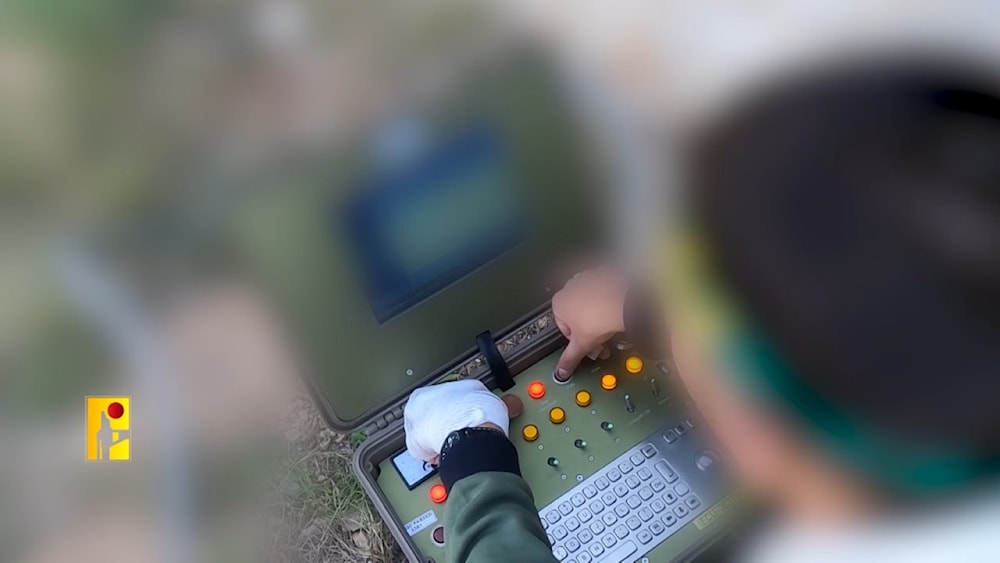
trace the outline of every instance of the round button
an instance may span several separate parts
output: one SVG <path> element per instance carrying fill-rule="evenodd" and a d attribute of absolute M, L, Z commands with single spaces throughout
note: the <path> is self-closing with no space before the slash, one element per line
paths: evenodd
<path fill-rule="evenodd" d="M 625 364 L 626 369 L 629 373 L 636 374 L 641 372 L 643 368 L 643 363 L 642 359 L 637 356 L 630 356 L 626 359 Z"/>
<path fill-rule="evenodd" d="M 433 502 L 438 504 L 442 503 L 446 500 L 447 496 L 447 492 L 444 485 L 439 483 L 432 486 L 429 493 L 430 498 Z"/>
<path fill-rule="evenodd" d="M 549 412 L 549 418 L 552 423 L 556 424 L 560 424 L 565 421 L 565 411 L 560 407 L 553 407 Z"/>
<path fill-rule="evenodd" d="M 696 458 L 696 465 L 700 471 L 709 471 L 714 467 L 717 461 L 717 456 L 712 450 L 704 450 L 698 454 Z"/>
<path fill-rule="evenodd" d="M 531 398 L 536 399 L 542 398 L 545 394 L 545 387 L 543 383 L 539 381 L 532 381 L 528 386 L 528 394 Z"/>
<path fill-rule="evenodd" d="M 444 531 L 445 531 L 443 526 L 438 526 L 433 529 L 431 536 L 432 540 L 435 544 L 439 546 L 443 546 L 445 542 L 445 536 Z"/>
<path fill-rule="evenodd" d="M 587 390 L 581 390 L 576 393 L 575 400 L 576 404 L 581 407 L 585 407 L 591 405 L 591 394 Z"/>
<path fill-rule="evenodd" d="M 538 427 L 532 424 L 528 424 L 523 427 L 522 432 L 522 436 L 526 441 L 531 442 L 535 441 L 538 437 L 539 433 Z"/>
<path fill-rule="evenodd" d="M 515 395 L 511 394 L 504 394 L 501 398 L 508 410 L 509 418 L 515 418 L 520 415 L 523 409 L 523 403 L 521 399 Z"/>
<path fill-rule="evenodd" d="M 606 390 L 614 390 L 617 386 L 617 377 L 613 374 L 607 373 L 609 374 L 604 374 L 601 378 L 601 387 Z"/>

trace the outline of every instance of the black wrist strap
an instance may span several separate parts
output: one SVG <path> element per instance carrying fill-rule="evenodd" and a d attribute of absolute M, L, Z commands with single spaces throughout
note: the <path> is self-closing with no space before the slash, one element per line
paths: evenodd
<path fill-rule="evenodd" d="M 489 366 L 491 372 L 498 387 L 503 391 L 508 390 L 514 386 L 514 380 L 506 363 L 499 351 L 493 338 L 490 331 L 487 330 L 477 335 L 476 340 L 479 350 Z"/>
<path fill-rule="evenodd" d="M 519 461 L 516 449 L 502 431 L 491 428 L 474 427 L 460 429 L 449 434 L 442 448 L 438 469 L 440 478 L 449 493 L 453 485 L 461 479 L 476 473 L 492 471 L 513 473 L 520 476 Z"/>

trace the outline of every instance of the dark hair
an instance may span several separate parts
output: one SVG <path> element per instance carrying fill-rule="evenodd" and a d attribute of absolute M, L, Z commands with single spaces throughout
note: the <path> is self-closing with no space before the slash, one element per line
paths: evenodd
<path fill-rule="evenodd" d="M 697 211 L 721 274 L 753 320 L 763 329 L 806 386 L 845 413 L 864 421 L 884 439 L 961 451 L 969 455 L 1000 456 L 1000 102 L 995 84 L 983 74 L 940 63 L 896 63 L 830 68 L 772 86 L 737 109 L 699 145 L 693 173 Z"/>

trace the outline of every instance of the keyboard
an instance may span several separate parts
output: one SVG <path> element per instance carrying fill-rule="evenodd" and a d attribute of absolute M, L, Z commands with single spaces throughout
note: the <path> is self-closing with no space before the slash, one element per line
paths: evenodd
<path fill-rule="evenodd" d="M 713 479 L 705 473 L 714 473 L 714 454 L 705 450 L 698 451 L 697 443 L 683 444 L 694 423 L 686 422 L 658 430 L 539 511 L 540 518 L 545 529 L 554 555 L 559 561 L 569 563 L 593 563 L 633 561 L 642 557 L 695 519 L 718 499 L 717 487 L 712 486 Z"/>

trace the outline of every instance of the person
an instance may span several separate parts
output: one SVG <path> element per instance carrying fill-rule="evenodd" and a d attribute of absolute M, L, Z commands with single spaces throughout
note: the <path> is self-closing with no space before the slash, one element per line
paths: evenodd
<path fill-rule="evenodd" d="M 607 342 L 622 332 L 647 355 L 669 354 L 685 387 L 717 439 L 740 486 L 773 511 L 775 522 L 740 557 L 760 561 L 1000 561 L 1000 498 L 995 491 L 1000 470 L 1000 148 L 1000 98 L 990 79 L 957 64 L 898 62 L 827 68 L 767 87 L 736 108 L 692 145 L 688 182 L 689 219 L 662 254 L 669 263 L 661 279 L 631 280 L 609 267 L 576 274 L 551 300 L 555 322 L 568 341 L 556 369 L 570 374 L 589 357 L 607 355 Z M 502 402 L 477 381 L 459 381 L 416 390 L 403 413 L 409 451 L 437 465 L 450 497 L 445 514 L 448 561 L 555 561 L 529 487 L 521 477 Z"/>

